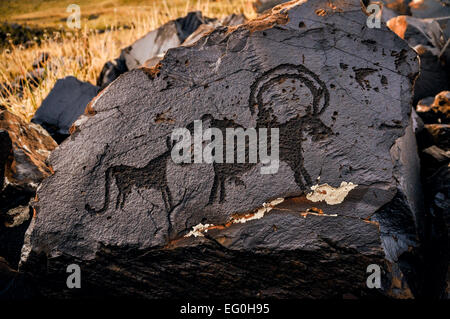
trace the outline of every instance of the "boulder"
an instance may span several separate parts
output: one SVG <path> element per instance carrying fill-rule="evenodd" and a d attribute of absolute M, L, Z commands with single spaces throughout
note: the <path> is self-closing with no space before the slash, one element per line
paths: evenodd
<path fill-rule="evenodd" d="M 12 265 L 17 267 L 20 256 L 20 250 L 23 244 L 23 238 L 31 217 L 29 202 L 35 195 L 36 190 L 40 182 L 51 173 L 51 169 L 45 162 L 49 154 L 56 146 L 55 142 L 41 126 L 32 123 L 28 124 L 19 117 L 2 108 L 0 112 L 0 236 L 0 256 L 4 257 Z"/>
<path fill-rule="evenodd" d="M 445 38 L 442 29 L 437 21 L 430 19 L 421 19 L 409 16 L 402 15 L 391 18 L 387 23 L 388 27 L 403 39 L 407 41 L 409 45 L 413 47 L 417 45 L 427 45 L 438 49 L 439 50 L 433 53 L 438 56 L 445 43 Z"/>
<path fill-rule="evenodd" d="M 382 0 L 383 6 L 383 10 L 386 8 L 391 11 L 395 13 L 397 15 L 411 15 L 411 13 L 409 5 L 411 2 L 411 0 Z M 370 1 L 371 2 L 378 3 L 375 1 Z M 366 1 L 366 2 L 370 2 L 368 1 Z"/>
<path fill-rule="evenodd" d="M 447 0 L 429 0 L 425 1 L 414 1 L 409 4 L 412 17 L 413 16 L 419 18 L 432 18 L 436 20 L 440 24 L 442 29 L 446 35 L 446 39 L 450 39 L 450 20 L 446 18 L 450 16 L 450 6 Z"/>
<path fill-rule="evenodd" d="M 191 34 L 201 25 L 213 20 L 203 17 L 201 12 L 197 11 L 198 12 L 190 12 L 186 17 L 176 19 L 165 24 L 156 30 L 149 32 L 143 37 L 136 41 L 131 45 L 123 50 L 121 55 L 125 62 L 128 70 L 131 70 L 141 65 L 150 58 L 157 57 L 162 57 L 168 49 L 179 46 Z"/>
<path fill-rule="evenodd" d="M 50 54 L 47 52 L 41 52 L 38 57 L 34 60 L 32 65 L 33 69 L 41 68 L 45 67 L 50 57 Z"/>
<path fill-rule="evenodd" d="M 424 123 L 431 124 L 439 123 L 446 124 L 450 124 L 450 91 L 442 91 L 434 97 L 430 97 L 420 100 L 417 105 L 416 110 L 417 114 L 421 117 Z"/>
<path fill-rule="evenodd" d="M 447 164 L 443 165 L 425 180 L 427 204 L 430 210 L 431 222 L 430 236 L 432 240 L 429 246 L 430 253 L 433 254 L 434 259 L 430 257 L 430 274 L 438 278 L 442 278 L 443 286 L 445 290 L 442 297 L 450 300 L 450 162 L 449 164 L 450 155 L 448 153 Z"/>
<path fill-rule="evenodd" d="M 447 89 L 450 85 L 448 68 L 441 64 L 438 59 L 429 48 L 422 46 L 414 47 L 419 54 L 421 63 L 420 66 L 420 75 L 415 84 L 414 99 L 415 103 L 421 99 L 428 97 L 428 96 L 437 94 L 442 91 Z"/>
<path fill-rule="evenodd" d="M 430 134 L 433 140 L 434 144 L 443 149 L 444 150 L 450 151 L 450 124 L 427 124 L 429 125 L 425 125 L 425 127 Z"/>
<path fill-rule="evenodd" d="M 6 301 L 4 300 L 13 301 L 29 299 L 37 296 L 28 278 L 11 267 L 11 265 L 2 257 L 0 257 L 0 301 Z"/>
<path fill-rule="evenodd" d="M 311 298 L 388 296 L 408 298 L 421 295 L 421 286 L 428 277 L 421 272 L 419 250 L 423 227 L 423 212 L 417 148 L 410 119 L 413 85 L 420 69 L 416 52 L 383 25 L 382 30 L 366 28 L 366 17 L 358 0 L 336 1 L 332 8 L 326 0 L 291 2 L 275 8 L 271 12 L 237 27 L 219 27 L 190 46 L 170 49 L 156 67 L 135 69 L 121 76 L 99 94 L 73 126 L 71 137 L 51 154 L 50 162 L 55 172 L 41 183 L 34 208 L 36 212 L 26 236 L 20 269 L 34 277 L 43 295 L 57 297 L 76 295 L 155 298 L 248 297 Z M 67 266 L 74 263 L 82 268 L 82 288 L 71 290 L 66 288 Z M 370 289 L 366 284 L 368 266 L 376 264 L 382 269 L 380 289 Z M 237 143 L 220 139 L 231 130 L 259 138 Z M 240 148 L 243 162 L 231 163 Z M 218 162 L 210 162 L 212 142 Z M 220 163 L 225 150 L 230 153 L 229 162 Z M 178 162 L 181 147 L 184 161 Z"/>
<path fill-rule="evenodd" d="M 107 62 L 103 68 L 96 84 L 102 88 L 107 86 L 121 74 L 133 69 L 146 63 L 150 60 L 153 60 L 152 64 L 155 65 L 164 55 L 168 49 L 180 46 L 200 25 L 208 23 L 215 22 L 216 20 L 203 17 L 201 12 L 198 11 L 194 12 L 190 12 L 187 16 L 173 20 L 167 23 L 155 30 L 151 31 L 128 47 L 123 49 L 119 58 L 111 62 Z"/>
<path fill-rule="evenodd" d="M 220 20 L 203 17 L 201 12 L 197 11 L 195 12 L 190 12 L 187 16 L 173 20 L 167 23 L 155 30 L 151 31 L 128 47 L 122 50 L 120 57 L 105 64 L 97 81 L 99 87 L 103 88 L 111 83 L 121 74 L 140 66 L 153 67 L 161 60 L 168 49 L 193 43 L 204 35 L 205 30 L 211 30 L 218 25 L 233 26 L 244 23 L 246 19 L 243 14 L 232 14 Z"/>
<path fill-rule="evenodd" d="M 440 56 L 441 52 L 445 45 L 446 39 L 438 22 L 431 19 L 421 19 L 404 15 L 394 17 L 387 22 L 388 27 L 415 49 L 420 56 L 421 66 L 420 75 L 415 84 L 414 101 L 416 103 L 421 99 L 434 95 L 448 88 L 450 84 L 449 71 L 449 66 L 444 63 Z"/>
<path fill-rule="evenodd" d="M 87 105 L 96 95 L 99 88 L 87 82 L 83 82 L 70 75 L 65 78 L 58 80 L 33 117 L 32 122 L 40 125 L 45 128 L 56 141 L 60 144 L 69 134 L 69 129 L 73 123 L 84 111 Z"/>
<path fill-rule="evenodd" d="M 422 150 L 420 155 L 421 159 L 421 163 L 422 175 L 426 178 L 431 177 L 439 168 L 448 163 L 450 163 L 450 151 L 446 151 L 442 149 L 435 145 L 426 148 Z"/>
<path fill-rule="evenodd" d="M 230 14 L 232 15 L 227 16 L 221 20 L 220 20 L 219 24 L 203 24 L 198 27 L 196 31 L 191 34 L 182 44 L 184 46 L 188 46 L 193 44 L 201 38 L 207 34 L 213 31 L 216 27 L 220 25 L 225 26 L 236 26 L 244 23 L 247 20 L 243 14 L 238 15 L 234 14 Z M 162 58 L 157 61 L 151 65 L 145 65 L 148 67 L 155 66 Z"/>
<path fill-rule="evenodd" d="M 262 13 L 278 5 L 290 1 L 288 0 L 257 0 L 253 2 L 253 5 L 255 9 L 258 13 Z"/>
<path fill-rule="evenodd" d="M 102 69 L 100 74 L 97 80 L 97 84 L 100 88 L 104 88 L 105 87 L 111 83 L 122 74 L 128 71 L 125 61 L 123 58 L 120 57 L 116 59 L 115 60 L 106 62 Z"/>

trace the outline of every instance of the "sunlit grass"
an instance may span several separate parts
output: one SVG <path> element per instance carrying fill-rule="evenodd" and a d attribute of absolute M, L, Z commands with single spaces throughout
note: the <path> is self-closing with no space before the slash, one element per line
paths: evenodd
<path fill-rule="evenodd" d="M 186 15 L 189 11 L 198 10 L 202 11 L 205 16 L 221 18 L 232 13 L 243 13 L 249 18 L 256 16 L 250 0 L 177 0 L 139 1 L 149 5 L 138 7 L 132 6 L 136 1 L 114 0 L 101 2 L 98 6 L 96 12 L 91 2 L 83 1 L 79 2 L 91 3 L 86 10 L 81 10 L 100 15 L 98 19 L 103 18 L 101 24 L 112 31 L 101 33 L 96 30 L 92 24 L 82 22 L 82 29 L 75 31 L 69 30 L 45 35 L 39 46 L 36 42 L 28 47 L 21 45 L 11 45 L 0 53 L 0 86 L 9 87 L 19 75 L 25 78 L 27 72 L 33 70 L 32 65 L 42 52 L 49 52 L 50 58 L 46 65 L 45 77 L 38 83 L 30 83 L 25 81 L 22 94 L 14 89 L 8 91 L 5 97 L 0 97 L 0 104 L 5 106 L 14 113 L 30 120 L 42 101 L 48 94 L 57 80 L 70 75 L 74 76 L 81 80 L 96 84 L 96 80 L 105 62 L 114 59 L 120 54 L 120 50 L 145 34 L 170 20 Z M 42 12 L 26 13 L 19 16 L 26 20 L 26 14 L 33 21 L 38 21 L 37 17 L 46 13 L 45 7 Z M 49 1 L 54 3 L 58 2 L 66 3 L 63 1 Z M 67 13 L 61 17 L 68 17 Z M 130 28 L 123 28 L 124 24 Z"/>

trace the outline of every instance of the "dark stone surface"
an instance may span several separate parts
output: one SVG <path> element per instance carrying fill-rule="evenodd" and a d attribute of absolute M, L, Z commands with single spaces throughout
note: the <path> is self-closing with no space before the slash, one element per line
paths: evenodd
<path fill-rule="evenodd" d="M 417 114 L 418 114 L 425 124 L 450 124 L 450 91 L 442 91 L 434 97 L 429 97 L 425 99 L 419 101 L 416 107 Z"/>
<path fill-rule="evenodd" d="M 29 277 L 16 271 L 11 266 L 3 257 L 0 257 L 0 301 L 18 301 L 23 300 L 30 299 L 37 296 L 37 291 L 33 290 L 33 285 Z"/>
<path fill-rule="evenodd" d="M 255 0 L 253 4 L 254 7 L 258 13 L 263 13 L 263 12 L 272 8 L 275 6 L 289 1 L 290 0 Z"/>
<path fill-rule="evenodd" d="M 87 82 L 80 81 L 74 77 L 70 76 L 63 79 L 58 80 L 55 85 L 36 112 L 31 122 L 39 124 L 46 129 L 55 140 L 60 144 L 69 134 L 69 129 L 73 123 L 84 111 L 87 105 L 96 95 L 99 88 Z"/>
<path fill-rule="evenodd" d="M 12 143 L 10 138 L 8 132 L 4 130 L 0 130 L 0 189 L 3 189 L 4 183 L 5 170 L 8 159 L 12 154 Z"/>
<path fill-rule="evenodd" d="M 433 143 L 442 149 L 448 151 L 450 151 L 450 124 L 427 124 L 429 125 L 425 125 L 425 129 L 429 132 L 430 136 L 432 137 Z"/>
<path fill-rule="evenodd" d="M 426 50 L 419 51 L 421 64 L 420 69 L 420 75 L 415 84 L 414 103 L 416 103 L 421 99 L 425 98 L 432 95 L 435 95 L 444 90 L 448 89 L 450 85 L 449 76 L 450 73 L 447 68 L 440 63 L 437 57 L 430 52 L 431 51 L 424 49 Z"/>
<path fill-rule="evenodd" d="M 415 5 L 411 6 L 411 12 L 412 16 L 420 18 L 435 18 L 446 17 L 450 16 L 450 5 L 448 0 L 428 0 L 419 2 Z M 445 34 L 447 39 L 450 38 L 450 23 L 448 19 L 439 19 L 441 20 L 436 20 L 440 25 Z"/>
<path fill-rule="evenodd" d="M 428 174 L 425 183 L 425 196 L 430 212 L 428 219 L 429 229 L 429 243 L 426 247 L 429 256 L 427 273 L 435 277 L 437 282 L 442 282 L 444 290 L 442 297 L 449 299 L 450 295 L 450 228 L 450 165 L 448 159 L 446 164 L 442 165 L 439 169 L 434 171 L 434 174 Z"/>
<path fill-rule="evenodd" d="M 113 61 L 108 62 L 105 64 L 97 81 L 97 85 L 102 88 L 106 87 L 120 75 L 128 71 L 145 64 L 149 60 L 157 58 L 161 59 L 168 49 L 180 46 L 201 24 L 210 24 L 217 21 L 203 16 L 201 12 L 198 11 L 189 13 L 184 17 L 173 20 L 167 23 L 155 30 L 151 31 L 128 47 L 123 49 L 119 58 Z"/>
<path fill-rule="evenodd" d="M 125 63 L 125 60 L 121 58 L 118 58 L 112 61 L 109 61 L 104 65 L 100 74 L 97 80 L 97 84 L 100 88 L 104 88 L 105 87 L 111 83 L 122 74 L 128 71 L 128 69 Z"/>
<path fill-rule="evenodd" d="M 201 12 L 191 12 L 186 16 L 169 22 L 157 29 L 152 31 L 128 47 L 122 50 L 120 57 L 105 64 L 97 80 L 97 85 L 102 88 L 106 87 L 111 83 L 120 75 L 130 70 L 140 66 L 153 67 L 161 60 L 168 49 L 184 45 L 188 45 L 192 44 L 207 32 L 212 30 L 218 26 L 235 26 L 243 23 L 247 20 L 243 14 L 232 14 L 220 20 L 203 17 Z"/>
<path fill-rule="evenodd" d="M 387 21 L 387 25 L 392 30 L 418 52 L 420 56 L 421 64 L 420 77 L 416 80 L 414 96 L 414 103 L 416 103 L 421 99 L 437 94 L 442 91 L 448 89 L 450 82 L 450 51 L 448 48 L 441 56 L 441 52 L 444 48 L 449 35 L 445 35 L 440 24 L 436 21 L 432 19 L 427 19 L 435 16 L 432 13 L 431 16 L 424 16 L 423 19 L 404 15 L 394 17 Z"/>
<path fill-rule="evenodd" d="M 51 154 L 50 161 L 55 172 L 41 184 L 35 206 L 37 214 L 27 232 L 20 269 L 34 277 L 43 295 L 58 297 L 76 295 L 129 296 L 151 298 L 174 297 L 296 297 L 389 296 L 404 298 L 421 295 L 424 276 L 417 264 L 419 240 L 423 233 L 423 215 L 417 149 L 410 121 L 412 87 L 419 68 L 416 54 L 407 44 L 385 28 L 381 30 L 368 29 L 359 1 L 342 1 L 332 10 L 325 1 L 316 0 L 300 4 L 287 4 L 267 15 L 236 28 L 220 27 L 191 46 L 170 49 L 158 67 L 137 69 L 126 73 L 100 93 L 74 125 L 72 136 Z M 261 164 L 177 164 L 172 161 L 170 136 L 175 128 L 192 128 L 193 121 L 202 119 L 205 128 L 278 128 L 280 132 L 280 167 L 275 175 L 260 174 Z M 81 265 L 85 286 L 75 292 L 66 289 L 66 268 L 71 262 Z M 377 263 L 383 270 L 383 290 L 371 290 L 366 287 L 366 267 Z M 333 201 L 332 194 L 341 195 L 341 200 Z M 316 200 L 323 195 L 327 202 Z M 326 16 L 316 14 L 325 10 Z"/>

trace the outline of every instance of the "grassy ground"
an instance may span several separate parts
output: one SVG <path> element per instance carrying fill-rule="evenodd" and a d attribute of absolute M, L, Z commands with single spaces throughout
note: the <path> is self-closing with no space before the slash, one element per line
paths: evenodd
<path fill-rule="evenodd" d="M 250 18 L 255 16 L 252 5 L 252 0 L 109 0 L 102 1 L 82 0 L 31 0 L 24 1 L 0 0 L 0 21 L 25 25 L 38 33 L 26 44 L 15 44 L 11 32 L 7 32 L 0 54 L 0 87 L 5 93 L 0 96 L 0 103 L 16 114 L 30 120 L 36 110 L 52 88 L 57 79 L 72 75 L 83 81 L 88 81 L 94 84 L 105 62 L 117 57 L 121 49 L 153 29 L 172 19 L 186 15 L 189 11 L 200 10 L 208 17 L 222 17 L 231 13 L 243 13 Z M 32 70 L 32 64 L 44 51 L 51 55 L 45 71 L 44 78 L 36 82 L 23 80 L 23 89 L 19 91 L 11 85 L 20 77 L 24 79 L 27 72 Z M 68 4 L 75 3 L 80 6 L 82 17 L 82 29 L 74 31 L 68 28 L 65 22 L 70 13 L 65 12 Z M 99 32 L 106 29 L 110 31 Z"/>

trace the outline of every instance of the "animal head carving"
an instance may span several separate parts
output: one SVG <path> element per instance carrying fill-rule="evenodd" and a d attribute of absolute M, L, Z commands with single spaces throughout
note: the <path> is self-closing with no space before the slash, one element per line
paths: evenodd
<path fill-rule="evenodd" d="M 317 116 L 323 113 L 329 103 L 329 92 L 324 82 L 314 73 L 302 65 L 282 64 L 262 74 L 254 83 L 251 87 L 251 92 L 249 100 L 249 107 L 252 114 L 258 111 L 260 113 L 268 111 L 272 113 L 287 114 L 292 114 L 295 116 Z M 283 108 L 279 110 L 276 109 Z"/>

